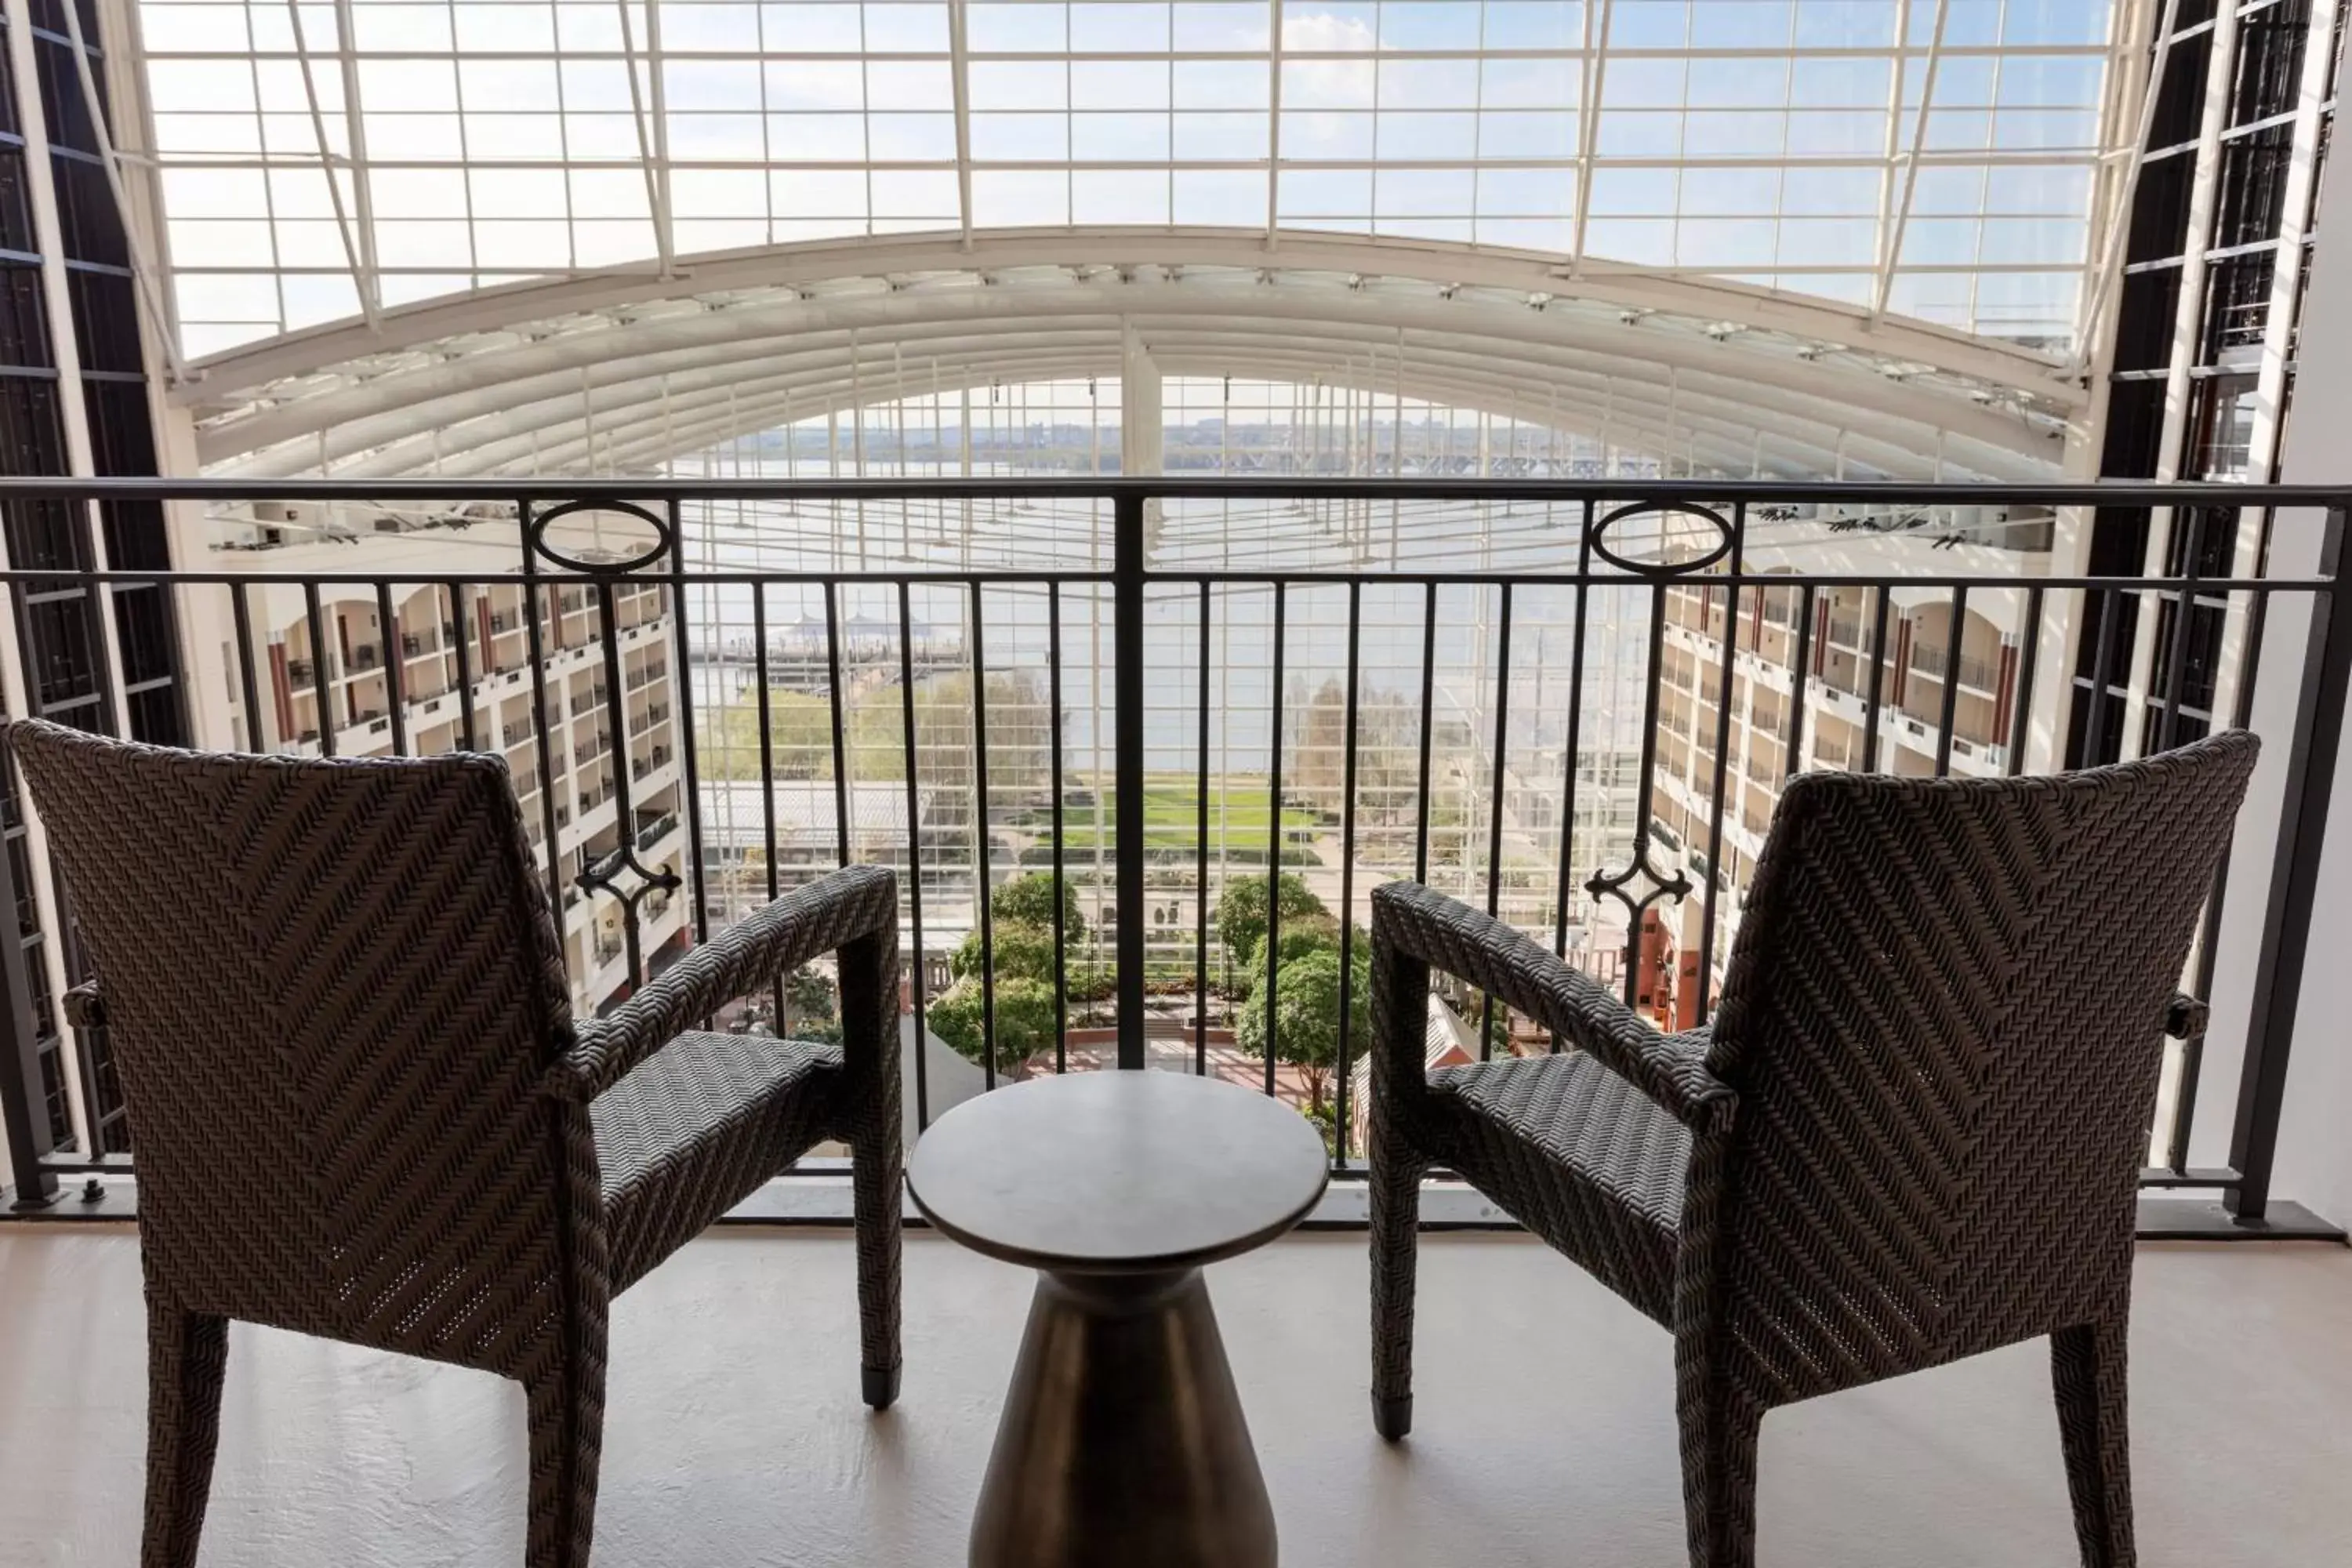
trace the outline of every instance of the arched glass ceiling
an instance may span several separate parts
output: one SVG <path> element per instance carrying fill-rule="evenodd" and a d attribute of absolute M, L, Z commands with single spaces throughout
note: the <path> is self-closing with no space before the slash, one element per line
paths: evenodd
<path fill-rule="evenodd" d="M 2085 274 L 2131 123 L 2108 0 L 1127 0 L 1076 4 L 473 0 L 139 0 L 144 79 L 181 342 L 196 359 L 289 332 L 505 284 L 613 269 L 668 279 L 711 252 L 888 233 L 1150 226 L 1254 231 L 1273 249 L 1288 232 L 1338 231 L 1500 247 L 1566 259 L 1573 282 L 1616 268 L 1723 278 L 2064 353 L 2076 343 Z"/>
<path fill-rule="evenodd" d="M 1486 411 L 1680 460 L 1692 470 L 1741 475 L 2048 478 L 2079 427 L 2082 390 L 2046 361 L 1963 336 L 1888 321 L 1847 342 L 1835 335 L 1864 325 L 1827 307 L 1802 307 L 1722 285 L 1594 280 L 1595 299 L 1557 295 L 1549 265 L 1449 247 L 1364 239 L 1302 239 L 1273 268 L 1254 238 L 1166 234 L 1135 243 L 1203 258 L 1187 264 L 1042 264 L 1066 238 L 875 241 L 751 257 L 668 286 L 603 279 L 541 285 L 424 310 L 384 329 L 330 329 L 222 362 L 183 395 L 198 412 L 198 457 L 210 472 L 252 476 L 626 472 L 801 417 L 967 386 L 1080 376 L 1259 376 Z M 1318 249 L 1381 269 L 1349 273 L 1304 266 Z M 799 266 L 811 281 L 712 287 Z M 879 274 L 827 275 L 855 260 L 890 265 Z M 418 341 L 383 344 L 397 325 Z"/>

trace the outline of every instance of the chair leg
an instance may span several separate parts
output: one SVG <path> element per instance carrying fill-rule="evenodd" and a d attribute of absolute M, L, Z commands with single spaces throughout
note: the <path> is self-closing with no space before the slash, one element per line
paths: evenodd
<path fill-rule="evenodd" d="M 592 1550 L 601 1451 L 604 1373 L 602 1325 L 580 1352 L 526 1381 L 530 1455 L 527 1568 L 587 1568 Z"/>
<path fill-rule="evenodd" d="M 2129 1468 L 2126 1371 L 2126 1323 L 2119 1320 L 2063 1329 L 2051 1335 L 2054 1394 L 2078 1540 L 2084 1568 L 2134 1568 L 2136 1557 Z"/>
<path fill-rule="evenodd" d="M 142 1568 L 194 1568 L 208 1500 L 225 1380 L 227 1323 L 224 1317 L 182 1310 L 151 1296 L 148 1301 L 149 1347 L 149 1432 Z"/>
<path fill-rule="evenodd" d="M 900 1331 L 903 1138 L 895 1095 L 867 1119 L 867 1130 L 852 1140 L 854 1210 L 860 1329 L 862 1389 L 865 1402 L 877 1411 L 889 1408 L 899 1394 L 902 1360 Z"/>
<path fill-rule="evenodd" d="M 1371 1152 L 1370 1184 L 1370 1264 L 1372 1333 L 1372 1404 L 1376 1431 L 1390 1442 L 1403 1438 L 1411 1430 L 1412 1413 L 1411 1384 L 1420 1186 L 1424 1168 L 1418 1160 L 1377 1142 Z"/>
<path fill-rule="evenodd" d="M 1755 1552 L 1756 1481 L 1761 1412 L 1712 1387 L 1678 1388 L 1677 1404 L 1689 1556 L 1692 1568 L 1752 1568 Z"/>

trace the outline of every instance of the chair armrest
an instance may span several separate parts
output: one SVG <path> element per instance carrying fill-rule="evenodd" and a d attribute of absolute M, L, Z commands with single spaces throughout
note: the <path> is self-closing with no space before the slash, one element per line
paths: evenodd
<path fill-rule="evenodd" d="M 1395 954 L 1462 978 L 1565 1037 L 1633 1085 L 1678 1121 L 1698 1131 L 1727 1129 L 1737 1103 L 1736 1091 L 1712 1074 L 1688 1036 L 1666 1036 L 1651 1027 L 1607 990 L 1516 930 L 1418 883 L 1400 882 L 1381 886 L 1373 893 L 1372 936 L 1377 967 Z M 1411 1059 L 1388 1062 L 1390 1079 L 1418 1083 L 1426 1076 L 1418 1019 L 1410 1031 Z M 1407 1049 L 1402 1020 L 1381 1049 Z"/>
<path fill-rule="evenodd" d="M 871 963 L 843 963 L 845 1052 L 861 1048 L 847 1023 L 897 1016 L 897 996 L 877 994 L 897 985 L 897 893 L 895 874 L 877 866 L 847 867 L 784 896 L 692 950 L 608 1016 L 575 1025 L 575 1040 L 558 1059 L 547 1087 L 562 1097 L 585 1101 L 604 1091 L 656 1050 L 730 1002 L 777 983 L 813 957 L 865 942 L 880 942 Z"/>

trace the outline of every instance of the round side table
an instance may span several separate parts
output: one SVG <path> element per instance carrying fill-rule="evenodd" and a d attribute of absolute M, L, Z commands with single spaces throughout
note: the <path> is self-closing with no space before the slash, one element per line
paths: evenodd
<path fill-rule="evenodd" d="M 1274 1518 L 1201 1268 L 1276 1239 L 1307 1215 L 1326 1186 L 1328 1157 L 1318 1131 L 1289 1107 L 1235 1085 L 1166 1071 L 1104 1071 L 1031 1080 L 964 1102 L 923 1133 L 908 1165 L 908 1186 L 919 1211 L 944 1234 L 980 1253 L 1038 1270 L 1040 1277 L 971 1528 L 969 1562 L 975 1568 L 1270 1568 L 1277 1560 Z"/>

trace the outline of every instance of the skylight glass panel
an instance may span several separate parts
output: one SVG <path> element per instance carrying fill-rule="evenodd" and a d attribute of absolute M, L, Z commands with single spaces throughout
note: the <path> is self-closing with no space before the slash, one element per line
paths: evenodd
<path fill-rule="evenodd" d="M 2110 5 L 2100 0 L 973 0 L 955 13 L 938 0 L 365 0 L 288 6 L 139 0 L 160 198 L 188 352 L 203 354 L 324 321 L 509 281 L 619 268 L 674 269 L 701 252 L 868 236 L 1082 225 L 1211 226 L 1262 237 L 1267 226 L 1549 253 L 1570 260 L 1710 274 L 2066 350 L 2095 226 L 2095 174 L 2132 119 L 2108 98 Z"/>

